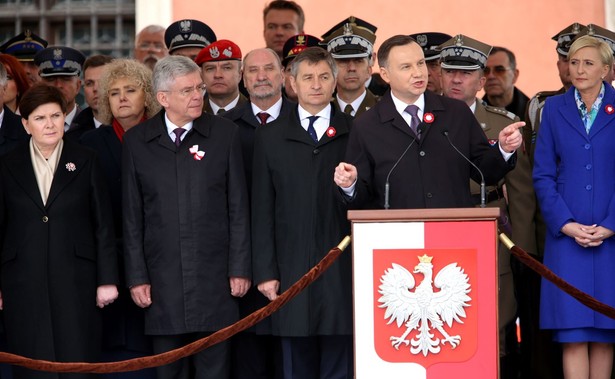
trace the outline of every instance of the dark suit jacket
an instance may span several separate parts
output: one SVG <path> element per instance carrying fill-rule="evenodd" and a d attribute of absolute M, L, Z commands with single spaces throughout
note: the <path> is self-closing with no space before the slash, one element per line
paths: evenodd
<path fill-rule="evenodd" d="M 246 182 L 248 186 L 248 191 L 251 192 L 253 154 L 254 146 L 254 138 L 257 128 L 261 126 L 259 121 L 255 116 L 252 111 L 251 103 L 248 101 L 240 104 L 230 111 L 223 114 L 222 116 L 234 122 L 239 128 L 239 136 L 241 140 L 243 160 L 244 160 L 244 167 L 246 175 Z M 267 124 L 269 126 L 286 118 L 297 105 L 283 97 L 279 118 Z"/>
<path fill-rule="evenodd" d="M 238 320 L 237 302 L 230 294 L 229 277 L 251 277 L 251 265 L 249 205 L 237 126 L 223 118 L 204 113 L 195 121 L 178 149 L 167 133 L 163 110 L 152 118 L 132 128 L 125 133 L 122 155 L 122 175 L 125 259 L 128 286 L 150 283 L 153 303 L 145 313 L 146 334 L 174 334 L 215 331 Z M 196 160 L 189 150 L 194 146 L 205 154 L 201 160 Z"/>
<path fill-rule="evenodd" d="M 95 353 L 100 347 L 100 311 L 95 304 L 97 286 L 105 284 L 118 284 L 117 256 L 107 189 L 95 152 L 65 140 L 46 206 L 42 201 L 30 157 L 29 143 L 25 141 L 0 160 L 0 283 L 4 304 L 4 313 L 8 344 L 12 352 L 38 359 L 73 361 L 90 361 L 98 358 Z M 66 168 L 70 162 L 74 169 Z"/>
<path fill-rule="evenodd" d="M 80 137 L 86 132 L 92 130 L 96 129 L 93 117 L 93 113 L 92 108 L 88 107 L 79 112 L 74 118 L 71 124 L 70 128 L 65 134 L 65 138 L 73 141 L 78 142 Z"/>
<path fill-rule="evenodd" d="M 15 147 L 18 143 L 29 139 L 29 136 L 22 125 L 21 116 L 17 115 L 5 106 L 4 109 L 4 115 L 2 123 L 0 127 L 0 156 L 6 154 Z"/>
<path fill-rule="evenodd" d="M 439 96 L 429 91 L 425 91 L 425 113 L 432 113 L 435 120 L 431 123 L 422 122 L 419 128 L 425 128 L 421 140 L 413 142 L 414 134 L 395 107 L 389 91 L 374 107 L 355 120 L 345 160 L 358 168 L 358 178 L 355 195 L 350 206 L 358 208 L 382 208 L 384 204 L 386 179 L 389 173 L 411 143 L 410 148 L 390 175 L 390 208 L 413 208 L 474 207 L 467 181 L 472 178 L 480 181 L 480 176 L 449 143 L 443 132 L 448 131 L 450 141 L 482 170 L 487 184 L 495 184 L 514 166 L 515 156 L 505 163 L 497 146 L 490 146 L 474 115 L 466 104 L 460 101 Z"/>
<path fill-rule="evenodd" d="M 335 110 L 331 120 L 332 136 L 325 133 L 318 143 L 314 142 L 300 123 L 296 105 L 290 115 L 279 122 L 257 130 L 254 154 L 253 201 L 253 250 L 254 284 L 273 279 L 280 280 L 280 292 L 284 291 L 300 278 L 349 232 L 346 209 L 335 197 L 336 188 L 332 176 L 335 168 L 343 158 L 348 138 L 352 117 Z M 352 333 L 351 278 L 351 265 L 350 254 L 344 254 L 323 276 L 272 316 L 273 334 L 283 336 L 339 335 Z"/>

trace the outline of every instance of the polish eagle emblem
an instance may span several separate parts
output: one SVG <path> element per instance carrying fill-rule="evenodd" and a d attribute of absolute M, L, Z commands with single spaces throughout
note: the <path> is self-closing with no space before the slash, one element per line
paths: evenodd
<path fill-rule="evenodd" d="M 388 324 L 396 322 L 398 329 L 404 325 L 406 329 L 400 337 L 391 336 L 390 340 L 393 347 L 398 350 L 402 343 L 410 347 L 410 352 L 415 355 L 420 353 L 426 356 L 430 353 L 435 354 L 439 353 L 442 347 L 448 342 L 454 350 L 461 342 L 461 335 L 451 335 L 445 330 L 445 326 L 451 328 L 454 322 L 463 323 L 462 318 L 466 317 L 465 307 L 469 307 L 471 299 L 468 295 L 471 289 L 468 277 L 464 270 L 455 263 L 451 263 L 441 269 L 433 279 L 433 270 L 432 257 L 424 255 L 419 258 L 419 263 L 415 266 L 413 274 L 423 274 L 423 279 L 415 289 L 415 278 L 406 268 L 393 262 L 391 267 L 386 269 L 380 280 L 381 284 L 378 291 L 382 295 L 378 300 L 380 308 L 386 308 L 384 318 L 388 320 Z M 434 336 L 433 329 L 438 331 L 442 337 Z M 434 287 L 440 290 L 435 292 Z M 414 330 L 413 336 L 409 337 Z"/>

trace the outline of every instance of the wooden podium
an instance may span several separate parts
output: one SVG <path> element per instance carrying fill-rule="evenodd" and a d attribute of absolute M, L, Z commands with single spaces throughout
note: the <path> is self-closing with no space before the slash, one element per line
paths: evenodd
<path fill-rule="evenodd" d="M 348 217 L 352 224 L 353 248 L 353 282 L 356 379 L 393 378 L 433 379 L 448 378 L 498 378 L 497 259 L 497 228 L 498 208 L 463 208 L 458 209 L 382 210 L 349 211 Z"/>

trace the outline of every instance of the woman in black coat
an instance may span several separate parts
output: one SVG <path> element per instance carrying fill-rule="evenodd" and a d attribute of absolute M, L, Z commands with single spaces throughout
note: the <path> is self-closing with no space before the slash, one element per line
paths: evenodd
<path fill-rule="evenodd" d="M 23 124 L 31 139 L 0 159 L 0 304 L 4 314 L 8 347 L 11 352 L 32 358 L 56 361 L 98 361 L 100 333 L 100 309 L 117 299 L 118 268 L 109 198 L 105 183 L 94 152 L 62 140 L 66 105 L 61 93 L 54 87 L 38 85 L 31 88 L 24 96 L 20 105 Z M 28 370 L 15 366 L 14 372 L 15 378 L 60 378 L 66 375 Z M 71 378 L 87 376 L 71 374 Z"/>

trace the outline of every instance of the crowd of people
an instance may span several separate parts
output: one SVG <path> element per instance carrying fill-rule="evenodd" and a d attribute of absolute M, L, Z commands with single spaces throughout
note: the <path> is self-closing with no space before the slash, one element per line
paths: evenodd
<path fill-rule="evenodd" d="M 500 229 L 563 279 L 608 305 L 615 306 L 615 295 L 609 285 L 615 262 L 612 252 L 615 227 L 615 155 L 610 147 L 615 109 L 614 71 L 615 33 L 595 25 L 571 24 L 553 37 L 562 89 L 541 92 L 530 98 L 515 86 L 519 72 L 513 51 L 466 36 L 432 32 L 390 36 L 374 51 L 377 27 L 351 15 L 319 37 L 304 33 L 305 14 L 295 1 L 273 0 L 263 10 L 264 47 L 245 53 L 230 39 L 220 39 L 206 23 L 192 19 L 179 20 L 166 27 L 150 24 L 136 35 L 134 58 L 84 54 L 68 46 L 52 46 L 28 29 L 0 46 L 0 298 L 4 350 L 31 358 L 63 362 L 115 361 L 171 351 L 219 331 L 277 298 L 351 231 L 345 213 L 350 209 L 450 208 L 484 206 L 501 208 Z M 271 317 L 230 339 L 179 361 L 153 369 L 107 375 L 116 378 L 354 378 L 351 254 L 343 254 L 319 279 Z M 498 248 L 498 303 L 500 378 L 611 378 L 615 321 L 590 310 L 512 258 L 502 244 Z M 43 373 L 15 366 L 1 374 L 16 378 L 90 377 L 86 374 Z M 82 90 L 88 107 L 82 109 L 75 99 Z"/>

